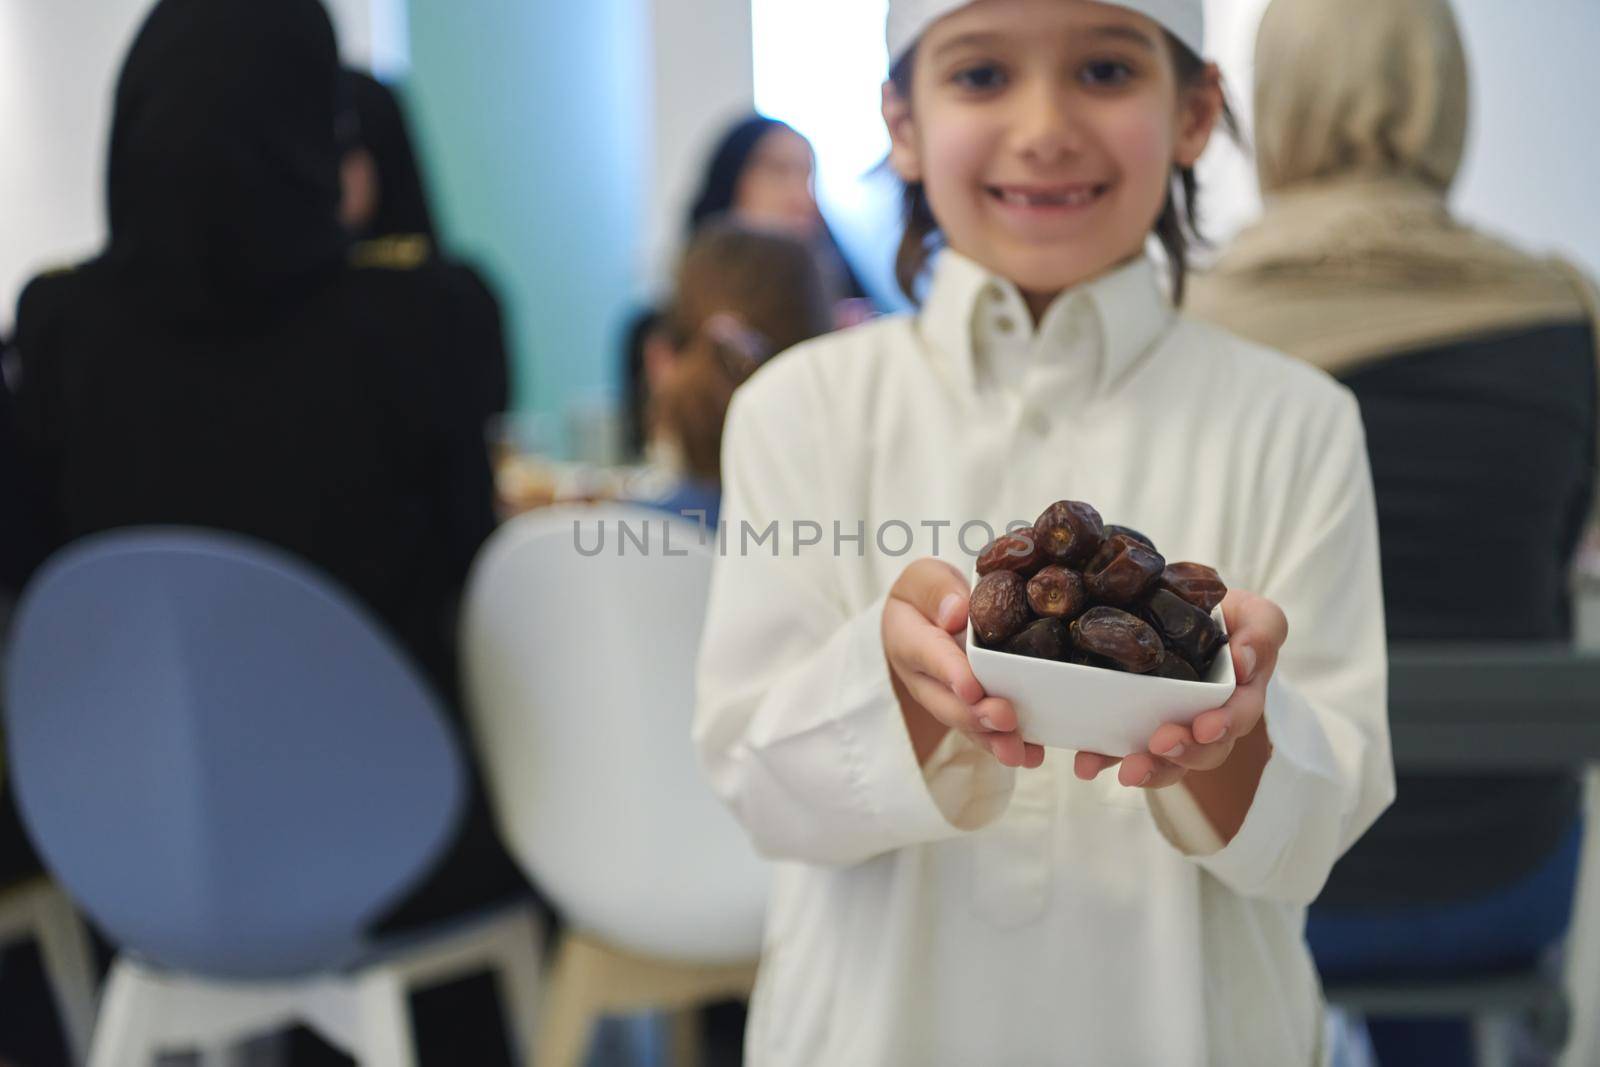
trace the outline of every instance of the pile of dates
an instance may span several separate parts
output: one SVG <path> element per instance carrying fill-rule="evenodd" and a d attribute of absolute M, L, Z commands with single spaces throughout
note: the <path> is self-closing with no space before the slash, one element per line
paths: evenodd
<path fill-rule="evenodd" d="M 1060 501 L 1048 507 L 1031 528 L 1004 534 L 985 548 L 977 563 L 979 580 L 970 597 L 970 619 L 977 644 L 1006 653 L 1189 681 L 1204 679 L 1227 639 L 1210 614 L 1228 592 L 1215 569 L 1188 561 L 1168 564 L 1147 536 L 1126 527 L 1105 524 L 1095 508 L 1080 501 Z"/>

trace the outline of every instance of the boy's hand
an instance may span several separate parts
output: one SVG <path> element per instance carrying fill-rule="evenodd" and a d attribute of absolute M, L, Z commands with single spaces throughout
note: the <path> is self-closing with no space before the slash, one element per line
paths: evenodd
<path fill-rule="evenodd" d="M 955 638 L 967 625 L 969 588 L 963 576 L 952 565 L 927 557 L 909 565 L 893 586 L 884 608 L 881 627 L 883 645 L 897 696 L 900 700 L 919 761 L 925 760 L 950 728 L 960 731 L 988 750 L 1005 766 L 1037 768 L 1045 756 L 1041 746 L 1024 743 L 1017 733 L 1016 713 L 1009 701 L 987 696 L 972 672 L 963 645 Z"/>
<path fill-rule="evenodd" d="M 1271 601 L 1247 592 L 1231 589 L 1222 603 L 1237 683 L 1234 694 L 1222 707 L 1201 713 L 1190 726 L 1171 723 L 1161 726 L 1152 737 L 1147 751 L 1119 759 L 1084 751 L 1075 754 L 1074 771 L 1079 778 L 1087 781 L 1120 762 L 1118 780 L 1123 786 L 1157 789 L 1177 784 L 1191 771 L 1212 771 L 1222 766 L 1232 753 L 1235 743 L 1256 729 L 1263 718 L 1266 686 L 1275 669 L 1279 651 L 1287 637 L 1288 623 L 1282 611 Z"/>

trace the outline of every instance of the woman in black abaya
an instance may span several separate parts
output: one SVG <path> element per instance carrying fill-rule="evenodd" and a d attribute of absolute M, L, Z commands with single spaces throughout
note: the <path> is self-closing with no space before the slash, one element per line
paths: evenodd
<path fill-rule="evenodd" d="M 16 410 L 25 469 L 39 492 L 50 548 L 110 527 L 180 523 L 235 531 L 276 544 L 313 563 L 363 601 L 417 661 L 452 708 L 456 706 L 454 616 L 467 567 L 493 526 L 491 478 L 473 391 L 451 360 L 474 326 L 435 273 L 400 258 L 363 255 L 340 223 L 339 67 L 332 26 L 317 0 L 160 0 L 138 35 L 118 83 L 108 171 L 110 242 L 100 256 L 76 269 L 35 279 L 20 298 L 16 344 L 22 368 Z M 497 841 L 477 789 L 456 843 L 428 879 L 382 926 L 419 927 L 529 891 Z M 494 1062 L 459 1031 L 445 1062 Z"/>

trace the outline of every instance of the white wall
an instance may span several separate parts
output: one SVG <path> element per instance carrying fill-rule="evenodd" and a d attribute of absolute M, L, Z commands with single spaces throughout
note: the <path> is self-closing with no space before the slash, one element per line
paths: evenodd
<path fill-rule="evenodd" d="M 20 288 L 38 270 L 79 260 L 95 252 L 104 241 L 104 169 L 114 84 L 125 52 L 153 0 L 0 0 L 0 164 L 0 212 L 4 212 L 0 240 L 0 332 L 10 331 Z M 403 33 L 396 35 L 396 0 L 327 0 L 347 61 L 366 65 L 376 57 L 387 70 L 404 64 Z"/>
<path fill-rule="evenodd" d="M 652 104 L 650 142 L 641 158 L 655 161 L 645 207 L 646 231 L 639 255 L 641 293 L 653 293 L 666 284 L 674 257 L 681 247 L 685 216 L 712 146 L 730 122 L 754 107 L 751 47 L 751 0 L 649 0 L 652 35 L 650 85 Z"/>
<path fill-rule="evenodd" d="M 1560 250 L 1581 260 L 1593 275 L 1600 275 L 1600 4 L 1592 0 L 1541 0 L 1536 4 L 1511 3 L 1506 0 L 1457 0 L 1474 75 L 1474 128 L 1457 200 L 1463 214 L 1516 237 L 1534 248 Z"/>
<path fill-rule="evenodd" d="M 1535 5 L 1504 0 L 1453 0 L 1469 55 L 1473 92 L 1470 142 L 1454 201 L 1462 217 L 1536 252 L 1560 252 L 1581 262 L 1600 276 L 1600 61 L 1600 4 L 1593 0 L 1541 0 Z M 1268 0 L 1207 0 L 1209 50 L 1222 64 L 1239 109 L 1248 117 L 1255 31 Z M 1215 239 L 1230 236 L 1260 210 L 1250 163 L 1230 148 L 1216 145 L 1203 162 L 1207 232 Z"/>
<path fill-rule="evenodd" d="M 763 112 L 788 122 L 810 139 L 818 155 L 817 191 L 819 202 L 861 283 L 882 301 L 897 298 L 892 266 L 901 233 L 902 196 L 899 184 L 882 164 L 890 144 L 881 116 L 881 87 L 889 65 L 884 34 L 886 0 L 808 0 L 803 6 L 790 0 L 754 0 L 755 100 Z"/>

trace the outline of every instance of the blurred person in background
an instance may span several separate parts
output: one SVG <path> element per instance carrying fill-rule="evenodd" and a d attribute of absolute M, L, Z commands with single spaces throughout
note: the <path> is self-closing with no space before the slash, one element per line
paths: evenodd
<path fill-rule="evenodd" d="M 716 145 L 690 211 L 687 228 L 691 237 L 711 220 L 726 216 L 748 227 L 783 231 L 809 244 L 818 255 L 829 301 L 865 300 L 867 295 L 823 218 L 815 196 L 816 154 L 810 142 L 786 123 L 755 114 L 736 122 Z M 858 304 L 836 308 L 837 326 L 852 325 L 864 316 Z"/>
<path fill-rule="evenodd" d="M 720 512 L 722 431 L 733 392 L 771 356 L 828 331 L 831 322 L 822 279 L 808 247 L 795 237 L 726 220 L 708 223 L 690 245 L 678 269 L 674 296 L 658 335 L 646 345 L 645 367 L 650 393 L 651 457 L 669 476 L 666 491 L 649 502 L 676 514 L 703 512 L 706 525 L 714 529 Z"/>
<path fill-rule="evenodd" d="M 21 445 L 16 433 L 12 396 L 4 369 L 12 363 L 8 344 L 0 338 L 0 648 L 2 648 L 9 613 L 33 563 L 40 555 L 37 502 L 29 499 L 26 493 L 20 455 Z"/>
<path fill-rule="evenodd" d="M 822 216 L 815 195 L 816 157 L 811 143 L 786 123 L 756 114 L 738 120 L 723 135 L 713 149 L 688 214 L 685 233 L 691 242 L 702 227 L 715 220 L 730 219 L 746 227 L 786 233 L 804 243 L 816 257 L 834 329 L 852 326 L 872 316 L 873 305 Z M 644 357 L 646 345 L 660 334 L 664 312 L 653 308 L 631 319 L 625 338 L 625 423 L 628 451 L 636 454 L 646 445 L 646 414 L 650 401 Z"/>
<path fill-rule="evenodd" d="M 40 1064 L 62 1062 L 66 1055 L 52 999 L 33 949 L 19 944 L 0 954 L 0 1047 L 0 1063 Z M 8 618 L 25 578 L 29 563 L 37 556 L 36 505 L 25 493 L 19 461 L 19 445 L 14 432 L 11 395 L 0 372 L 0 682 L 3 679 Z M 5 769 L 3 722 L 0 722 L 0 892 L 41 875 L 43 868 L 20 821 Z M 0 356 L 0 371 L 7 361 Z"/>
<path fill-rule="evenodd" d="M 476 328 L 436 270 L 353 242 L 340 221 L 339 68 L 332 25 L 318 0 L 160 0 L 137 35 L 117 86 L 108 168 L 109 243 L 99 256 L 75 269 L 34 279 L 19 299 L 16 345 L 22 367 L 16 406 L 26 469 L 38 491 L 50 548 L 104 529 L 174 523 L 236 531 L 287 549 L 322 569 L 362 601 L 409 652 L 453 710 L 457 705 L 454 614 L 468 566 L 493 525 L 490 473 L 472 388 L 450 356 Z M 430 876 L 379 925 L 386 931 L 418 927 L 529 892 L 499 843 L 477 786 L 456 840 Z M 495 1063 L 505 1056 L 488 976 L 471 998 L 440 1009 L 445 1029 L 419 1004 L 418 1037 L 426 1063 Z"/>
<path fill-rule="evenodd" d="M 832 322 L 823 279 L 809 245 L 800 238 L 775 229 L 755 229 L 729 218 L 711 218 L 701 227 L 676 268 L 672 300 L 643 346 L 642 367 L 648 386 L 647 432 L 648 484 L 635 488 L 636 501 L 682 517 L 714 539 L 721 508 L 721 457 L 724 423 L 735 391 L 769 359 L 799 343 L 828 332 Z M 740 1062 L 745 1014 L 743 1004 L 727 1003 L 709 1006 L 702 1014 L 707 1067 Z"/>
<path fill-rule="evenodd" d="M 500 305 L 491 288 L 472 266 L 444 255 L 405 113 L 397 93 L 370 75 L 356 70 L 344 71 L 347 110 L 338 127 L 346 148 L 340 163 L 341 193 L 340 218 L 348 232 L 368 245 L 362 255 L 378 261 L 401 261 L 433 275 L 435 285 L 456 303 L 457 334 L 447 357 L 453 361 L 452 371 L 464 381 L 473 415 L 481 424 L 509 408 L 509 372 Z"/>
<path fill-rule="evenodd" d="M 1464 51 L 1448 0 L 1274 0 L 1262 22 L 1256 54 L 1257 159 L 1266 212 L 1192 288 L 1193 312 L 1325 369 L 1354 391 L 1362 410 L 1377 496 L 1386 613 L 1390 643 L 1445 641 L 1569 641 L 1573 633 L 1568 571 L 1596 490 L 1596 333 L 1585 305 L 1586 280 L 1565 264 L 1528 255 L 1453 219 L 1447 202 L 1467 133 L 1468 75 Z M 1309 919 L 1308 938 L 1325 979 L 1350 979 L 1480 971 L 1529 964 L 1562 935 L 1569 919 L 1579 844 L 1580 790 L 1568 775 L 1402 776 L 1396 803 L 1339 863 Z M 1468 1025 L 1417 1021 L 1370 1026 L 1383 1064 L 1470 1063 Z"/>

